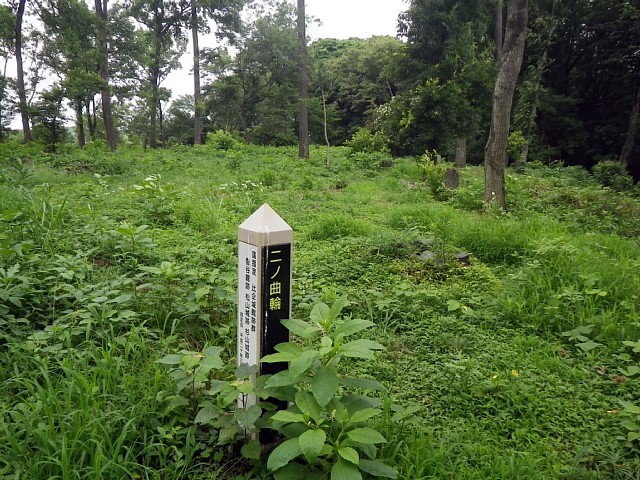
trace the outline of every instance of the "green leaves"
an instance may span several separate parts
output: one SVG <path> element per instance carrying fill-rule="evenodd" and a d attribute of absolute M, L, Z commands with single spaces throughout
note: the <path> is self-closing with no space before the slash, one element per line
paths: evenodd
<path fill-rule="evenodd" d="M 346 433 L 348 437 L 355 442 L 363 444 L 369 444 L 386 443 L 385 439 L 380 433 L 373 429 L 368 427 L 364 427 L 360 428 L 357 428 Z"/>
<path fill-rule="evenodd" d="M 308 430 L 299 436 L 299 446 L 307 462 L 313 464 L 323 448 L 326 438 L 326 433 L 322 430 Z"/>
<path fill-rule="evenodd" d="M 292 438 L 287 440 L 275 448 L 268 458 L 267 465 L 268 470 L 272 471 L 277 470 L 286 465 L 298 456 L 302 454 L 298 438 Z"/>
<path fill-rule="evenodd" d="M 270 394 L 280 398 L 293 399 L 295 404 L 287 410 L 276 412 L 271 418 L 273 427 L 290 438 L 276 448 L 269 457 L 267 466 L 277 480 L 311 478 L 312 471 L 299 464 L 291 462 L 300 456 L 310 465 L 323 465 L 330 468 L 330 478 L 354 480 L 363 478 L 358 466 L 362 463 L 375 475 L 396 478 L 397 472 L 381 463 L 361 460 L 363 454 L 374 459 L 377 451 L 374 445 L 387 442 L 383 436 L 365 423 L 382 412 L 371 399 L 357 395 L 342 394 L 340 388 L 359 388 L 382 391 L 385 387 L 373 379 L 342 378 L 335 368 L 342 357 L 371 360 L 375 358 L 375 352 L 385 349 L 380 343 L 367 339 L 358 339 L 346 342 L 345 338 L 373 326 L 372 322 L 366 320 L 337 318 L 348 303 L 345 297 L 341 297 L 330 307 L 323 303 L 316 304 L 310 314 L 310 321 L 286 320 L 282 323 L 293 333 L 308 341 L 304 345 L 288 342 L 276 345 L 277 352 L 261 359 L 264 363 L 289 362 L 289 368 L 268 378 L 264 384 Z M 318 457 L 324 457 L 327 461 L 317 462 Z"/>
<path fill-rule="evenodd" d="M 311 388 L 313 395 L 321 407 L 326 406 L 333 398 L 339 386 L 339 378 L 334 368 L 329 367 L 325 367 L 320 369 L 311 381 Z"/>
<path fill-rule="evenodd" d="M 352 341 L 341 346 L 338 350 L 338 354 L 348 357 L 373 360 L 375 358 L 374 354 L 374 350 L 384 350 L 383 346 L 377 342 L 371 340 L 362 339 L 358 340 Z"/>
<path fill-rule="evenodd" d="M 350 462 L 342 458 L 338 458 L 337 462 L 333 466 L 331 470 L 331 480 L 361 480 L 362 476 L 360 472 L 357 467 Z"/>

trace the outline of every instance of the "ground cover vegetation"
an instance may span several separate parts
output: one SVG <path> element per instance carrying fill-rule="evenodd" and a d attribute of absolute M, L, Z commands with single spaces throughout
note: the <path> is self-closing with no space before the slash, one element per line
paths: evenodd
<path fill-rule="evenodd" d="M 508 213 L 482 205 L 483 168 L 462 168 L 459 189 L 442 188 L 445 167 L 414 156 L 366 163 L 353 147 L 334 148 L 328 166 L 324 147 L 312 147 L 310 161 L 299 161 L 295 147 L 258 147 L 240 144 L 219 133 L 210 145 L 149 150 L 132 147 L 111 154 L 103 143 L 48 154 L 34 144 L 2 146 L 0 156 L 0 478 L 69 478 L 226 479 L 237 478 L 594 478 L 636 479 L 640 474 L 639 378 L 640 207 L 634 187 L 617 190 L 580 167 L 552 167 L 533 162 L 507 175 Z M 265 201 L 281 214 L 295 230 L 292 341 L 268 361 L 290 360 L 288 373 L 254 386 L 235 365 L 237 226 Z M 235 408 L 238 394 L 254 391 L 294 402 L 285 412 Z M 246 432 L 278 430 L 282 441 L 263 450 Z"/>
<path fill-rule="evenodd" d="M 639 207 L 638 176 L 638 6 L 624 1 L 410 1 L 398 20 L 399 38 L 321 39 L 306 47 L 304 2 L 220 0 L 95 1 L 95 12 L 78 0 L 11 0 L 0 15 L 0 261 L 0 478 L 290 479 L 437 478 L 640 478 Z M 286 371 L 252 381 L 255 368 L 235 367 L 237 226 L 263 203 L 269 203 L 295 228 L 293 317 L 283 322 L 293 337 L 263 361 L 289 364 Z M 174 99 L 162 85 L 191 41 L 193 48 L 194 95 Z M 245 409 L 236 405 L 240 394 L 269 399 Z M 215 33 L 217 48 L 199 48 L 202 33 Z M 23 132 L 9 130 L 8 123 L 19 112 Z M 16 61 L 16 76 L 6 73 L 10 58 Z"/>

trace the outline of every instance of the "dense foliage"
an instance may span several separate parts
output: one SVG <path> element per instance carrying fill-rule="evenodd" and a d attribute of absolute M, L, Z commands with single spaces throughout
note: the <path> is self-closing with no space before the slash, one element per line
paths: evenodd
<path fill-rule="evenodd" d="M 297 141 L 299 47 L 297 41 L 295 7 L 284 0 L 245 2 L 241 0 L 138 0 L 130 2 L 103 2 L 104 16 L 76 0 L 13 1 L 0 8 L 0 60 L 6 64 L 18 56 L 16 21 L 24 26 L 20 51 L 25 67 L 24 118 L 30 118 L 34 137 L 53 151 L 58 143 L 75 140 L 80 145 L 107 137 L 107 117 L 102 106 L 104 98 L 114 97 L 113 117 L 120 143 L 142 144 L 153 147 L 194 143 L 194 124 L 200 141 L 206 141 L 206 133 L 223 130 L 252 144 L 291 145 Z M 309 46 L 309 135 L 314 144 L 341 145 L 362 128 L 385 135 L 393 155 L 418 155 L 434 150 L 451 160 L 463 140 L 469 163 L 482 163 L 488 133 L 497 56 L 501 51 L 504 12 L 491 0 L 411 0 L 398 20 L 398 37 L 320 39 Z M 518 81 L 511 132 L 522 139 L 521 152 L 510 151 L 511 162 L 535 161 L 592 167 L 600 161 L 618 161 L 636 177 L 640 177 L 639 146 L 636 140 L 640 116 L 638 46 L 640 39 L 640 10 L 636 1 L 530 0 L 523 68 Z M 190 31 L 194 41 L 199 33 L 217 33 L 217 47 L 197 49 L 194 61 L 202 78 L 192 95 L 174 99 L 162 83 L 177 67 L 186 47 Z M 18 112 L 20 85 L 0 68 L 0 141 L 7 138 L 9 121 Z M 103 24 L 109 51 L 102 52 L 99 39 Z M 25 6 L 25 21 L 15 15 Z M 108 55 L 108 70 L 98 69 Z"/>
<path fill-rule="evenodd" d="M 509 213 L 482 209 L 482 168 L 462 169 L 459 189 L 444 189 L 434 154 L 361 168 L 361 155 L 375 154 L 335 147 L 328 167 L 324 150 L 313 148 L 310 162 L 299 162 L 294 148 L 250 147 L 224 132 L 215 132 L 206 145 L 143 151 L 134 145 L 112 154 L 98 141 L 81 149 L 67 145 L 51 154 L 34 145 L 0 145 L 0 444 L 0 476 L 11 478 L 143 478 L 147 479 L 322 478 L 329 471 L 337 478 L 554 478 L 631 479 L 640 475 L 639 378 L 640 207 L 637 190 L 618 182 L 603 187 L 597 180 L 613 178 L 606 163 L 593 176 L 581 167 L 549 167 L 533 162 L 507 177 Z M 264 385 L 251 385 L 244 372 L 235 372 L 236 226 L 266 201 L 294 227 L 294 319 L 287 324 L 297 339 L 279 351 L 291 361 L 288 385 L 280 378 Z M 236 398 L 252 389 L 269 388 L 296 404 L 268 421 L 258 409 L 237 409 Z M 263 451 L 241 429 L 276 428 L 287 440 Z"/>

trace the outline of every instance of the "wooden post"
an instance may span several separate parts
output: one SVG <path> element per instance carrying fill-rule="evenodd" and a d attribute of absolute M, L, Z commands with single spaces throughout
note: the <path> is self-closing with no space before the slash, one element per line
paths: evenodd
<path fill-rule="evenodd" d="M 238 280 L 238 364 L 259 365 L 258 374 L 274 374 L 287 368 L 287 363 L 273 363 L 261 365 L 259 360 L 264 356 L 275 353 L 274 345 L 289 341 L 289 332 L 280 322 L 284 319 L 289 319 L 291 315 L 292 255 L 293 232 L 290 226 L 268 205 L 264 204 L 241 224 L 238 231 L 239 249 Z M 241 406 L 246 408 L 258 402 L 254 394 L 240 399 Z"/>

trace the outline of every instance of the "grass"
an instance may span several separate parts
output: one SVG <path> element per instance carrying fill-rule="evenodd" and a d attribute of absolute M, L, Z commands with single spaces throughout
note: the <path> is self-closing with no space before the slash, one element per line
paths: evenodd
<path fill-rule="evenodd" d="M 225 153 L 204 146 L 151 151 L 126 149 L 116 153 L 67 149 L 59 155 L 44 155 L 29 145 L 30 170 L 6 168 L 0 180 L 0 436 L 0 478 L 202 479 L 265 478 L 239 456 L 238 446 L 220 441 L 220 430 L 195 423 L 192 406 L 182 404 L 167 369 L 155 362 L 166 354 L 218 345 L 225 348 L 226 375 L 231 378 L 235 352 L 235 287 L 237 226 L 263 203 L 269 203 L 294 229 L 294 314 L 303 319 L 316 301 L 330 302 L 346 293 L 350 299 L 349 314 L 375 322 L 374 336 L 388 348 L 373 363 L 345 365 L 355 373 L 378 379 L 388 387 L 384 414 L 374 425 L 388 437 L 380 456 L 406 479 L 446 478 L 627 479 L 640 477 L 639 445 L 624 438 L 638 426 L 623 423 L 622 401 L 638 403 L 638 355 L 629 344 L 640 339 L 639 295 L 640 289 L 640 211 L 635 197 L 599 187 L 584 170 L 532 166 L 508 176 L 509 213 L 481 212 L 482 169 L 470 166 L 462 172 L 461 188 L 436 202 L 414 159 L 399 159 L 392 168 L 362 171 L 339 149 L 334 150 L 331 167 L 324 167 L 324 152 L 313 150 L 310 162 L 297 161 L 294 149 L 242 147 Z M 391 409 L 394 403 L 417 407 L 413 415 L 399 421 Z M 470 254 L 469 266 L 452 258 L 460 250 Z M 436 255 L 432 261 L 416 257 L 427 249 Z"/>

